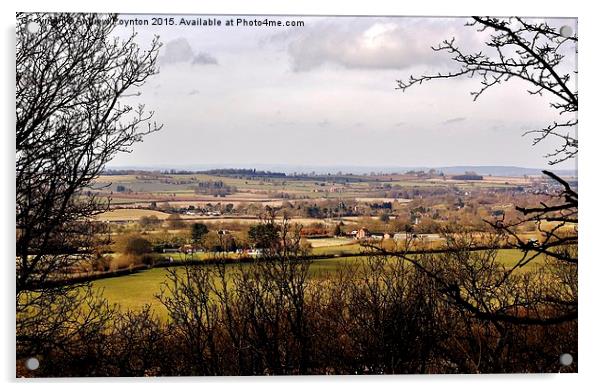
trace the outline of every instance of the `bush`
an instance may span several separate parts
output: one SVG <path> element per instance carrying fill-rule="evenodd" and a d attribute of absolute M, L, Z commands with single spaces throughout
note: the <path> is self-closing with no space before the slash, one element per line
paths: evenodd
<path fill-rule="evenodd" d="M 515 299 L 518 288 L 524 290 L 527 298 L 558 287 L 538 272 L 527 272 L 520 278 L 505 279 L 505 269 L 492 258 L 498 252 L 466 252 L 465 238 L 452 246 L 457 252 L 416 255 L 421 269 L 403 259 L 377 254 L 368 256 L 361 265 L 310 278 L 310 261 L 299 258 L 303 253 L 296 245 L 246 264 L 228 265 L 221 263 L 211 267 L 199 264 L 166 270 L 167 280 L 157 298 L 168 315 L 163 322 L 147 307 L 135 312 L 109 312 L 103 307 L 93 307 L 101 320 L 61 339 L 61 346 L 53 345 L 43 357 L 45 364 L 33 375 L 40 376 L 151 376 L 357 374 L 450 373 L 574 372 L 578 363 L 562 369 L 557 359 L 561 353 L 577 351 L 577 320 L 546 326 L 491 321 L 474 315 L 462 305 L 456 305 L 440 286 L 457 280 L 457 276 L 466 276 L 459 289 L 476 297 L 486 294 L 489 300 L 483 304 L 493 312 Z M 441 277 L 436 282 L 420 269 L 432 270 Z M 283 243 L 296 243 L 300 236 L 288 236 Z M 500 278 L 504 280 L 502 288 L 489 286 Z M 16 373 L 31 376 L 31 372 L 19 368 Z M 123 262 L 133 257 L 124 255 L 114 261 Z M 153 254 L 144 254 L 137 259 L 153 258 Z M 235 286 L 235 294 L 225 290 Z"/>
<path fill-rule="evenodd" d="M 191 238 L 194 244 L 195 243 L 199 243 L 203 238 L 209 231 L 207 226 L 205 224 L 201 223 L 193 223 L 191 227 Z"/>
<path fill-rule="evenodd" d="M 132 235 L 121 236 L 116 242 L 114 247 L 115 251 L 123 254 L 137 256 L 147 254 L 152 252 L 152 246 L 150 242 L 146 239 L 140 235 L 136 234 L 130 234 Z"/>
<path fill-rule="evenodd" d="M 93 260 L 92 263 L 92 267 L 93 271 L 98 271 L 103 272 L 109 270 L 111 265 L 112 257 L 110 256 L 105 256 L 101 255 Z"/>
<path fill-rule="evenodd" d="M 170 229 L 181 229 L 186 227 L 186 224 L 179 214 L 172 214 L 168 216 L 166 220 Z"/>
<path fill-rule="evenodd" d="M 141 263 L 145 265 L 151 266 L 163 260 L 163 257 L 157 254 L 145 254 L 141 256 L 140 255 L 139 259 L 139 263 Z"/>
<path fill-rule="evenodd" d="M 122 254 L 111 259 L 109 265 L 109 270 L 114 271 L 123 269 L 128 268 L 138 263 L 137 257 L 132 255 Z"/>
<path fill-rule="evenodd" d="M 139 218 L 139 223 L 140 227 L 144 229 L 153 228 L 159 226 L 160 226 L 161 222 L 157 216 L 153 215 L 148 215 L 150 216 L 143 216 Z"/>

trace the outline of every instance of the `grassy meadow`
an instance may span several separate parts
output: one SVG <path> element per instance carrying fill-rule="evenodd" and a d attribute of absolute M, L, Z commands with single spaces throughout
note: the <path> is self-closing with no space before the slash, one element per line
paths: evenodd
<path fill-rule="evenodd" d="M 144 305 L 149 305 L 161 316 L 165 316 L 165 311 L 156 297 L 160 293 L 162 285 L 167 282 L 167 268 L 154 268 L 123 276 L 103 279 L 92 282 L 93 288 L 103 293 L 104 297 L 112 304 L 117 304 L 123 309 L 140 310 Z M 310 279 L 325 278 L 330 274 L 335 273 L 345 267 L 361 267 L 362 263 L 366 261 L 367 257 L 357 256 L 359 257 L 327 258 L 312 261 L 310 267 Z M 512 267 L 521 256 L 521 251 L 513 249 L 503 249 L 498 251 L 496 260 L 505 267 Z M 539 256 L 522 270 L 526 271 L 532 270 L 541 264 L 543 257 Z M 234 268 L 239 266 L 228 264 L 227 268 Z M 242 267 L 248 267 L 248 264 L 242 264 Z M 210 264 L 205 267 L 215 267 Z M 183 271 L 182 267 L 175 268 Z"/>

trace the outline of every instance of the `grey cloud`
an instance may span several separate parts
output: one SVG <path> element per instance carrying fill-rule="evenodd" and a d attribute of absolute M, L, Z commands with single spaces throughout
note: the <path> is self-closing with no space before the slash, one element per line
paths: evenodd
<path fill-rule="evenodd" d="M 205 64 L 209 65 L 209 64 L 213 65 L 217 65 L 218 63 L 217 59 L 209 54 L 208 53 L 200 52 L 194 58 L 192 62 L 195 65 L 199 65 L 199 64 L 203 65 Z"/>
<path fill-rule="evenodd" d="M 423 20 L 400 18 L 390 18 L 374 19 L 358 19 L 344 23 L 330 20 L 315 23 L 294 34 L 288 32 L 279 38 L 289 43 L 287 49 L 291 58 L 294 71 L 307 71 L 328 63 L 335 64 L 352 69 L 402 69 L 417 65 L 440 65 L 449 61 L 449 57 L 442 53 L 436 53 L 430 48 L 444 40 L 455 36 L 470 47 L 474 41 L 474 32 L 463 26 L 464 19 L 436 20 Z"/>
<path fill-rule="evenodd" d="M 174 40 L 167 42 L 163 50 L 163 56 L 161 56 L 160 61 L 165 64 L 170 64 L 183 62 L 187 62 L 191 60 L 194 54 L 192 49 L 188 41 L 184 38 L 179 38 Z"/>
<path fill-rule="evenodd" d="M 441 123 L 443 124 L 451 124 L 461 122 L 466 120 L 468 118 L 464 117 L 454 117 L 456 118 L 451 118 L 446 120 Z"/>
<path fill-rule="evenodd" d="M 189 42 L 184 38 L 177 38 L 166 43 L 163 50 L 163 54 L 160 58 L 160 62 L 163 64 L 190 63 L 194 65 L 211 64 L 216 64 L 218 63 L 216 58 L 207 53 L 201 52 L 195 54 Z"/>
<path fill-rule="evenodd" d="M 189 95 L 197 95 L 201 92 L 199 90 L 195 89 L 191 90 L 188 94 Z"/>

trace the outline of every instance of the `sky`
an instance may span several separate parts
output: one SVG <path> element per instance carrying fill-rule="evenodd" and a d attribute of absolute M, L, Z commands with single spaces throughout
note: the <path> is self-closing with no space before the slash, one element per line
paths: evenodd
<path fill-rule="evenodd" d="M 304 21 L 304 27 L 226 26 L 226 21 L 237 16 L 151 15 L 120 15 L 123 22 L 114 32 L 118 37 L 137 32 L 136 40 L 144 48 L 155 34 L 163 44 L 159 56 L 160 72 L 139 89 L 141 96 L 124 98 L 130 105 L 141 102 L 155 112 L 154 120 L 164 125 L 161 131 L 148 135 L 128 153 L 117 155 L 108 167 L 135 166 L 185 167 L 199 165 L 250 167 L 254 165 L 438 167 L 460 165 L 507 165 L 538 168 L 546 166 L 545 154 L 554 148 L 554 142 L 532 147 L 532 137 L 522 135 L 525 131 L 542 127 L 559 118 L 557 112 L 550 108 L 550 96 L 530 96 L 524 83 L 512 81 L 491 89 L 474 102 L 469 93 L 479 87 L 479 79 L 455 79 L 434 81 L 402 91 L 397 88 L 397 80 L 420 74 L 452 71 L 458 67 L 446 53 L 435 52 L 430 48 L 454 36 L 459 46 L 469 52 L 482 50 L 488 35 L 465 25 L 467 18 L 385 17 L 269 17 L 270 21 Z M 132 26 L 132 19 L 152 21 L 153 17 L 174 17 L 176 26 Z M 190 21 L 199 18 L 221 20 L 221 26 L 178 25 L 182 17 Z M 547 20 L 552 25 L 577 27 L 574 19 Z M 568 52 L 567 68 L 572 71 L 576 66 L 574 55 Z M 576 163 L 572 160 L 555 168 L 574 168 Z M 245 16 L 247 20 L 266 18 L 256 16 Z"/>

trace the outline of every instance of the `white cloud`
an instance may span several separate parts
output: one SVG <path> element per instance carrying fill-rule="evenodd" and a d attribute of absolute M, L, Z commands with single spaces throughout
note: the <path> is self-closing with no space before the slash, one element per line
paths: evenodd
<path fill-rule="evenodd" d="M 419 65 L 443 65 L 449 62 L 449 57 L 441 53 L 436 53 L 430 48 L 454 36 L 466 47 L 473 47 L 478 38 L 464 26 L 464 19 L 377 18 L 357 18 L 345 23 L 339 23 L 335 18 L 314 23 L 303 29 L 297 29 L 280 35 L 280 39 L 287 42 L 287 51 L 291 58 L 293 71 L 307 71 L 325 64 L 333 64 L 352 69 L 403 69 Z"/>
<path fill-rule="evenodd" d="M 156 112 L 155 119 L 165 127 L 135 146 L 133 153 L 118 155 L 112 165 L 157 165 L 157 150 L 169 149 L 179 152 L 160 156 L 161 164 L 237 163 L 243 166 L 253 163 L 395 165 L 407 166 L 469 164 L 493 164 L 544 166 L 547 160 L 540 157 L 555 146 L 532 147 L 530 137 L 521 137 L 523 131 L 547 125 L 556 113 L 549 106 L 549 97 L 528 95 L 526 84 L 516 80 L 490 90 L 475 103 L 469 93 L 479 86 L 479 79 L 453 79 L 434 81 L 403 92 L 396 90 L 396 80 L 419 74 L 448 70 L 455 65 L 445 53 L 433 53 L 430 47 L 454 35 L 460 47 L 468 52 L 481 50 L 479 42 L 488 36 L 464 25 L 466 19 L 438 18 L 306 17 L 306 27 L 277 30 L 273 29 L 223 28 L 196 30 L 185 28 L 162 30 L 146 27 L 137 38 L 150 40 L 158 32 L 165 44 L 160 54 L 164 67 L 141 90 L 140 102 Z M 206 63 L 219 60 L 219 66 L 204 65 L 192 66 L 194 59 Z M 462 122 L 451 119 L 468 118 Z"/>

